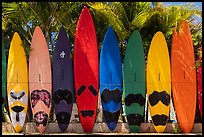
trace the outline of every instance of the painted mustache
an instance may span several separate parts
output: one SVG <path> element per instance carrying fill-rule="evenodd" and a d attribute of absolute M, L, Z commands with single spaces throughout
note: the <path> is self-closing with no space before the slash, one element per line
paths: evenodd
<path fill-rule="evenodd" d="M 129 125 L 135 125 L 140 126 L 143 121 L 144 121 L 144 117 L 142 115 L 138 114 L 130 114 L 126 116 L 128 117 L 127 118 Z"/>
<path fill-rule="evenodd" d="M 61 89 L 57 91 L 54 93 L 53 99 L 55 104 L 59 104 L 60 102 L 60 101 L 64 100 L 68 103 L 66 104 L 71 104 L 73 100 L 72 99 L 72 93 L 68 90 L 67 89 L 61 90 Z"/>
<path fill-rule="evenodd" d="M 155 126 L 161 125 L 165 126 L 167 122 L 169 117 L 163 114 L 161 115 L 156 114 L 158 115 L 154 115 L 152 118 L 153 122 Z"/>
<path fill-rule="evenodd" d="M 102 92 L 101 98 L 104 103 L 106 103 L 110 101 L 111 100 L 113 100 L 118 103 L 122 100 L 121 99 L 122 96 L 120 91 L 117 87 L 115 90 L 104 89 Z"/>
<path fill-rule="evenodd" d="M 140 106 L 144 106 L 145 102 L 145 98 L 140 94 L 135 94 L 137 95 L 133 94 L 129 94 L 127 95 L 129 96 L 125 97 L 125 105 L 128 106 L 129 106 L 134 103 L 138 103 Z"/>
<path fill-rule="evenodd" d="M 91 86 L 88 87 L 89 91 L 95 96 L 97 96 L 98 93 L 95 88 L 91 85 Z M 83 85 L 78 89 L 77 94 L 79 96 L 85 91 L 86 87 L 86 86 Z"/>
<path fill-rule="evenodd" d="M 84 110 L 79 112 L 81 113 L 83 117 L 90 116 L 88 117 L 93 117 L 91 116 L 95 113 L 94 112 L 93 110 Z"/>
<path fill-rule="evenodd" d="M 17 122 L 20 121 L 19 118 L 19 113 L 25 109 L 24 107 L 20 106 L 15 106 L 11 108 L 15 113 L 16 111 L 16 120 Z"/>
<path fill-rule="evenodd" d="M 165 91 L 160 92 L 156 91 L 153 92 L 153 93 L 149 95 L 149 102 L 151 106 L 152 106 L 156 105 L 160 100 L 164 105 L 168 106 L 170 102 L 170 95 Z"/>
<path fill-rule="evenodd" d="M 117 122 L 120 114 L 120 110 L 117 111 L 113 113 L 109 112 L 110 111 L 103 110 L 103 112 L 105 119 L 107 123 L 113 122 Z"/>
<path fill-rule="evenodd" d="M 33 92 L 32 90 L 31 97 L 31 102 L 32 108 L 34 108 L 36 104 L 37 104 L 39 100 L 43 101 L 45 105 L 49 108 L 50 106 L 50 100 L 51 96 L 49 92 L 45 90 L 34 90 Z"/>
<path fill-rule="evenodd" d="M 56 117 L 59 124 L 65 124 L 69 123 L 71 115 L 70 113 L 66 112 L 60 112 L 58 113 L 57 113 Z"/>

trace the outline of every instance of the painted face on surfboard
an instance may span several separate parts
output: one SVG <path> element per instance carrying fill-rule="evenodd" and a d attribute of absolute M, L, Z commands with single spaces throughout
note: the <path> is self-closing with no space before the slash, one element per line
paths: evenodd
<path fill-rule="evenodd" d="M 53 85 L 52 83 L 53 89 L 52 94 L 53 96 L 54 108 L 58 125 L 61 131 L 64 132 L 67 128 L 69 124 L 71 116 L 74 99 L 74 93 L 73 95 L 74 90 L 73 69 L 73 62 L 71 54 L 71 47 L 68 36 L 63 26 L 60 30 L 56 43 L 54 53 L 52 67 L 52 77 Z"/>
<path fill-rule="evenodd" d="M 21 130 L 24 124 L 26 115 L 26 109 L 25 109 L 27 106 L 27 101 L 28 95 L 24 92 L 26 91 L 22 90 L 19 92 L 14 91 L 16 90 L 11 90 L 11 91 L 8 97 L 8 105 L 9 105 L 11 109 L 10 111 L 10 115 L 12 120 L 11 120 L 15 130 L 16 130 L 18 133 L 20 129 Z"/>
<path fill-rule="evenodd" d="M 91 14 L 86 6 L 84 6 L 78 20 L 75 34 L 74 49 L 74 74 L 76 93 L 76 101 L 78 109 L 78 112 L 81 124 L 84 131 L 85 132 L 92 132 L 95 123 L 98 101 L 98 95 L 99 89 L 98 91 L 99 79 L 98 58 L 98 45 L 96 36 L 96 32 L 93 20 Z"/>
<path fill-rule="evenodd" d="M 26 56 L 22 43 L 21 39 L 18 33 L 16 31 L 13 35 L 10 46 L 9 51 L 7 67 L 7 90 L 8 104 L 10 116 L 12 123 L 13 126 L 16 132 L 20 132 L 22 129 L 25 122 L 28 104 L 28 72 L 27 65 Z"/>
<path fill-rule="evenodd" d="M 120 116 L 120 111 L 122 107 L 122 66 L 120 54 L 120 50 L 118 45 L 118 41 L 113 29 L 111 25 L 107 30 L 105 35 L 104 38 L 100 55 L 100 91 L 102 104 L 103 114 L 108 127 L 112 132 L 115 128 L 116 128 L 119 116 Z"/>
<path fill-rule="evenodd" d="M 171 77 L 170 62 L 167 44 L 164 36 L 162 32 L 158 31 L 160 32 L 156 32 L 152 39 L 149 50 L 148 54 L 147 63 L 147 89 L 148 101 L 148 105 L 150 109 L 150 113 L 153 123 L 153 125 L 155 129 L 158 133 L 164 132 L 165 128 L 166 130 L 167 123 L 169 119 L 170 105 L 169 106 L 171 94 Z"/>
<path fill-rule="evenodd" d="M 51 107 L 52 93 L 51 95 L 52 89 L 52 78 L 51 65 L 49 52 L 46 40 L 42 31 L 40 27 L 38 26 L 37 25 L 34 31 L 31 43 L 31 51 L 29 55 L 29 82 L 30 98 L 31 106 L 33 117 L 33 119 L 35 123 L 35 127 L 40 133 L 44 132 L 48 125 L 48 121 L 50 114 Z"/>
<path fill-rule="evenodd" d="M 123 70 L 123 87 L 124 107 L 124 115 L 126 116 L 128 125 L 129 125 L 129 131 L 133 133 L 135 133 L 139 132 L 141 123 L 144 122 L 144 117 L 145 111 L 144 113 L 145 103 L 146 86 L 145 77 L 145 60 L 144 51 L 142 43 L 142 39 L 139 31 L 138 30 L 134 30 L 130 36 L 130 37 L 126 46 L 126 50 L 124 59 Z"/>

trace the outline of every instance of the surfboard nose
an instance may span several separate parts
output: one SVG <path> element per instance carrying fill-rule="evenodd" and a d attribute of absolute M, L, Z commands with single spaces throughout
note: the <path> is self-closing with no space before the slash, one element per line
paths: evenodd
<path fill-rule="evenodd" d="M 84 123 L 80 123 L 82 124 L 82 127 L 85 133 L 92 133 L 94 127 L 94 123 L 92 123 L 89 125 L 87 121 L 84 125 Z"/>
<path fill-rule="evenodd" d="M 159 125 L 160 126 L 154 126 L 154 127 L 158 134 L 159 133 L 163 133 L 165 130 L 167 125 L 163 126 Z"/>
<path fill-rule="evenodd" d="M 117 124 L 116 122 L 109 122 L 111 123 L 107 123 L 109 129 L 112 131 L 116 128 Z"/>
<path fill-rule="evenodd" d="M 20 125 L 16 125 L 16 127 L 14 127 L 15 131 L 18 133 L 22 131 L 22 127 Z"/>
<path fill-rule="evenodd" d="M 59 127 L 62 132 L 65 132 L 68 126 L 68 124 L 59 124 Z"/>
<path fill-rule="evenodd" d="M 58 124 L 61 131 L 64 132 L 67 128 L 70 121 L 71 114 L 67 112 L 60 112 L 56 114 Z"/>

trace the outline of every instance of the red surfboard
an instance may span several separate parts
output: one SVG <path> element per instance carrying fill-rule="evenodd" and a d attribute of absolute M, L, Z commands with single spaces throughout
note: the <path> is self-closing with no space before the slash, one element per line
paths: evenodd
<path fill-rule="evenodd" d="M 82 10 L 77 24 L 76 31 L 74 47 L 74 74 L 75 82 L 76 98 L 76 102 L 78 109 L 79 118 L 84 132 L 92 132 L 94 125 L 95 122 L 97 109 L 99 88 L 99 71 L 98 64 L 99 66 L 98 57 L 98 48 L 95 28 L 94 25 L 91 15 L 87 7 L 85 6 Z"/>
<path fill-rule="evenodd" d="M 197 84 L 198 92 L 198 103 L 201 119 L 202 117 L 202 46 L 200 49 L 199 59 L 198 59 L 201 64 L 197 69 L 197 82 L 198 86 Z"/>

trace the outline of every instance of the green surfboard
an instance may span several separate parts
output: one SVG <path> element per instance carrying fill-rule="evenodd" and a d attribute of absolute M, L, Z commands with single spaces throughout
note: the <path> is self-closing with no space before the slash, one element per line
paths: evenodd
<path fill-rule="evenodd" d="M 146 90 L 145 81 L 145 64 L 144 51 L 142 43 L 142 39 L 140 34 L 138 30 L 135 30 L 131 35 L 128 42 L 124 60 L 123 71 L 123 90 L 124 106 L 124 110 L 128 124 L 130 132 L 139 132 L 141 123 L 145 122 L 144 121 L 145 97 Z"/>
<path fill-rule="evenodd" d="M 3 117 L 4 108 L 6 101 L 6 57 L 5 52 L 3 38 L 2 40 L 2 115 Z"/>

